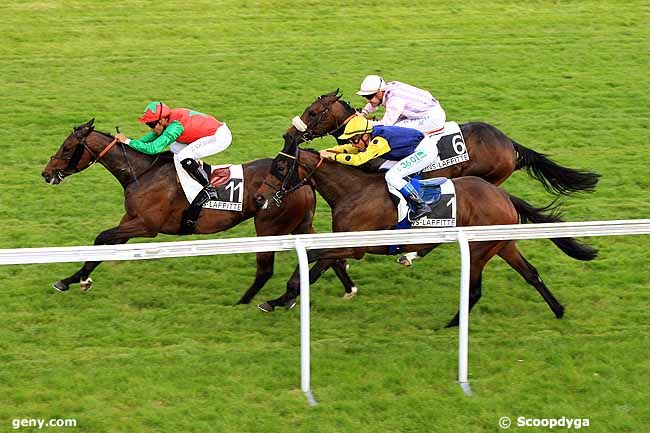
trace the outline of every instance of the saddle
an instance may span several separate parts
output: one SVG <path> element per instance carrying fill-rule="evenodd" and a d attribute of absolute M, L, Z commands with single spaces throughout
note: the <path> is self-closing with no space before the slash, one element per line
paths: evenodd
<path fill-rule="evenodd" d="M 230 180 L 231 176 L 230 167 L 224 167 L 220 168 L 215 168 L 212 172 L 210 178 L 210 184 L 216 188 L 224 184 Z"/>

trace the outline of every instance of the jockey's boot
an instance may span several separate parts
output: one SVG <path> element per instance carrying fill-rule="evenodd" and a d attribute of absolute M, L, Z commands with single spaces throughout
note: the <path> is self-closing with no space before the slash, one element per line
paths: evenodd
<path fill-rule="evenodd" d="M 189 207 L 183 212 L 181 220 L 181 227 L 180 234 L 193 234 L 198 223 L 198 218 L 204 204 L 212 199 L 204 187 L 193 200 Z"/>
<path fill-rule="evenodd" d="M 414 221 L 422 217 L 431 212 L 431 208 L 425 203 L 413 186 L 408 182 L 400 191 L 404 197 L 405 197 L 411 208 L 411 211 L 408 218 L 412 221 Z"/>
<path fill-rule="evenodd" d="M 181 164 L 186 171 L 192 178 L 203 186 L 203 190 L 198 194 L 192 205 L 194 205 L 197 200 L 201 196 L 207 193 L 207 200 L 202 201 L 201 205 L 207 201 L 213 200 L 217 200 L 218 198 L 217 190 L 210 184 L 208 176 L 197 161 L 191 158 L 187 158 L 180 162 Z"/>

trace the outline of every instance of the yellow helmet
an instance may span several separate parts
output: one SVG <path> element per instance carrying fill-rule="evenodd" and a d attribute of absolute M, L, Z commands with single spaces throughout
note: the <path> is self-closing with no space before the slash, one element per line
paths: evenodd
<path fill-rule="evenodd" d="M 361 116 L 355 116 L 347 123 L 344 132 L 337 138 L 344 140 L 360 134 L 371 133 L 372 131 L 372 126 L 366 118 Z"/>

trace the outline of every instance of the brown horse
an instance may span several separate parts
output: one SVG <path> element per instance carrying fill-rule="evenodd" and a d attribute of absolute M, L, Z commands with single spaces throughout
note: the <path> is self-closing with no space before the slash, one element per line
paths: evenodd
<path fill-rule="evenodd" d="M 120 244 L 137 237 L 154 237 L 159 233 L 175 235 L 181 232 L 181 216 L 189 204 L 178 182 L 172 158 L 169 152 L 158 155 L 146 155 L 115 141 L 113 136 L 94 130 L 93 120 L 75 128 L 52 157 L 42 172 L 45 181 L 51 184 L 58 184 L 66 177 L 87 168 L 96 162 L 102 164 L 124 187 L 126 212 L 118 226 L 101 232 L 95 239 L 95 245 Z M 244 164 L 243 169 L 245 181 L 242 212 L 207 209 L 202 210 L 195 233 L 204 234 L 224 231 L 254 216 L 255 230 L 259 236 L 313 233 L 312 221 L 315 209 L 315 192 L 309 187 L 297 188 L 285 207 L 268 212 L 258 212 L 253 194 L 260 186 L 272 163 L 272 159 L 261 159 Z M 257 253 L 257 270 L 254 282 L 238 302 L 248 304 L 273 274 L 274 252 Z M 60 291 L 68 290 L 70 284 L 80 283 L 83 292 L 92 288 L 91 272 L 102 262 L 86 262 L 78 272 L 53 284 L 54 288 Z M 336 263 L 332 266 L 349 293 L 356 289 L 347 275 L 344 263 Z M 311 273 L 316 279 L 325 269 L 315 266 Z M 289 282 L 296 286 L 299 275 L 296 271 Z"/>
<path fill-rule="evenodd" d="M 423 173 L 424 178 L 439 177 L 454 178 L 464 176 L 478 176 L 495 185 L 503 183 L 514 171 L 525 168 L 530 175 L 542 183 L 548 191 L 563 194 L 568 194 L 579 191 L 593 191 L 601 175 L 589 171 L 572 169 L 558 165 L 544 155 L 523 146 L 508 137 L 495 127 L 484 122 L 472 122 L 459 125 L 461 129 L 470 160 L 443 169 Z M 356 110 L 340 97 L 337 90 L 317 98 L 300 116 L 302 132 L 295 126 L 290 127 L 284 135 L 285 144 L 300 144 L 318 137 L 329 135 L 337 137 L 342 134 L 346 121 L 356 114 Z"/>
<path fill-rule="evenodd" d="M 364 171 L 320 158 L 318 153 L 308 150 L 301 150 L 295 144 L 285 144 L 283 151 L 274 159 L 270 173 L 257 193 L 256 201 L 260 207 L 267 207 L 270 196 L 278 203 L 286 196 L 288 191 L 301 185 L 310 184 L 319 192 L 331 207 L 334 232 L 381 230 L 390 230 L 397 221 L 397 211 L 388 191 L 383 175 Z M 520 222 L 561 222 L 558 213 L 543 214 L 550 208 L 535 208 L 519 198 L 510 195 L 504 190 L 478 177 L 462 177 L 453 179 L 456 192 L 456 221 L 458 226 L 471 226 L 513 224 Z M 535 287 L 558 318 L 563 316 L 564 309 L 542 281 L 537 271 L 522 255 L 514 241 L 499 241 L 470 242 L 471 261 L 470 280 L 470 310 L 481 297 L 481 271 L 492 257 L 499 255 L 531 285 Z M 365 253 L 388 254 L 388 246 L 311 250 L 309 254 L 309 261 L 351 258 L 361 259 Z M 593 260 L 598 252 L 591 247 L 581 244 L 573 238 L 550 239 L 558 247 L 567 255 L 578 260 Z M 291 304 L 298 294 L 295 286 L 288 286 L 288 291 L 278 299 L 268 301 L 264 309 L 271 310 L 277 305 Z M 434 245 L 408 245 L 402 251 L 416 251 L 424 249 L 431 249 Z M 447 326 L 455 326 L 459 322 L 457 314 Z"/>

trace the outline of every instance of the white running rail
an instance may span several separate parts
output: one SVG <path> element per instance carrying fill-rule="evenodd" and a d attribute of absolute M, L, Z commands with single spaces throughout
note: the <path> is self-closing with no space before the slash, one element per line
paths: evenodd
<path fill-rule="evenodd" d="M 408 230 L 355 232 L 220 239 L 114 245 L 68 247 L 0 249 L 0 265 L 11 265 L 64 262 L 123 260 L 135 260 L 210 255 L 296 250 L 299 259 L 301 290 L 301 387 L 311 406 L 316 404 L 310 387 L 309 285 L 307 251 L 311 249 L 458 242 L 461 253 L 459 344 L 459 366 L 458 381 L 465 393 L 471 395 L 468 379 L 468 311 L 469 289 L 469 242 L 476 241 L 503 240 L 650 234 L 650 219 L 515 225 L 474 226 L 470 227 L 415 229 Z"/>

